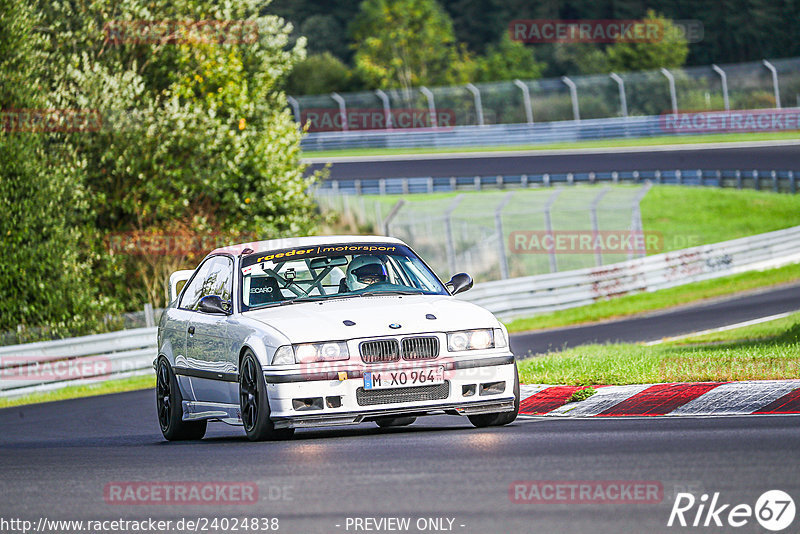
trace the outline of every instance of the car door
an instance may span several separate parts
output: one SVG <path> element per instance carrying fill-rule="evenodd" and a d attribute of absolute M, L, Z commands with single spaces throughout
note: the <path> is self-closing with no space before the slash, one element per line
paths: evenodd
<path fill-rule="evenodd" d="M 203 292 L 203 286 L 213 262 L 213 257 L 206 260 L 197 268 L 180 295 L 178 304 L 174 311 L 168 310 L 167 330 L 173 347 L 175 374 L 184 400 L 192 401 L 196 399 L 191 380 L 191 373 L 197 366 L 191 359 L 187 349 L 188 332 L 192 321 L 195 315 L 195 311 Z"/>
<path fill-rule="evenodd" d="M 231 403 L 229 382 L 236 379 L 237 367 L 228 353 L 230 345 L 227 341 L 228 315 L 202 312 L 198 308 L 201 298 L 211 295 L 216 295 L 227 301 L 232 301 L 233 279 L 233 259 L 227 256 L 216 256 L 209 259 L 210 264 L 201 284 L 194 292 L 193 312 L 187 328 L 187 358 L 192 368 L 191 383 L 196 401 L 216 403 Z"/>

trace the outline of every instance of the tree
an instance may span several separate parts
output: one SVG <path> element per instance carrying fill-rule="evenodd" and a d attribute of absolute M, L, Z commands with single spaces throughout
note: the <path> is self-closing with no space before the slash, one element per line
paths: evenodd
<path fill-rule="evenodd" d="M 314 95 L 339 91 L 348 91 L 353 89 L 358 83 L 354 78 L 353 74 L 343 62 L 329 52 L 325 52 L 322 54 L 312 55 L 296 65 L 287 80 L 286 90 L 289 95 Z"/>
<path fill-rule="evenodd" d="M 382 88 L 400 87 L 406 90 L 419 85 L 444 85 L 463 82 L 467 71 L 463 66 L 466 54 L 456 43 L 451 20 L 434 0 L 364 0 L 361 4 L 359 13 L 351 26 L 350 33 L 354 42 L 356 67 L 371 86 Z"/>
<path fill-rule="evenodd" d="M 653 42 L 629 42 L 617 41 L 606 49 L 607 62 L 609 71 L 624 71 L 653 70 L 661 68 L 676 68 L 684 65 L 689 51 L 687 41 L 669 20 L 649 9 L 643 21 L 661 25 L 663 38 Z"/>
<path fill-rule="evenodd" d="M 0 107 L 3 111 L 3 121 L 0 130 L 0 204 L 0 242 L 3 252 L 0 259 L 0 332 L 23 326 L 15 341 L 21 342 L 35 340 L 40 334 L 24 327 L 49 326 L 47 336 L 79 334 L 97 326 L 102 312 L 111 310 L 106 299 L 99 299 L 91 281 L 90 263 L 84 240 L 84 231 L 88 218 L 88 206 L 82 182 L 85 171 L 83 161 L 67 148 L 53 142 L 53 136 L 23 119 L 30 112 L 47 107 L 42 85 L 52 58 L 47 42 L 35 29 L 41 25 L 41 16 L 24 0 L 1 0 L 0 30 Z"/>
<path fill-rule="evenodd" d="M 299 150 L 301 135 L 290 113 L 282 87 L 293 64 L 304 57 L 304 38 L 288 47 L 290 26 L 276 16 L 258 16 L 259 3 L 255 0 L 220 2 L 197 0 L 153 4 L 133 1 L 121 5 L 111 0 L 95 0 L 76 11 L 73 5 L 42 4 L 50 26 L 57 28 L 51 39 L 73 39 L 59 44 L 64 53 L 53 72 L 51 107 L 98 109 L 103 117 L 103 127 L 97 131 L 62 136 L 62 141 L 86 160 L 86 186 L 95 228 L 96 277 L 103 293 L 119 298 L 126 308 L 140 308 L 143 302 L 164 303 L 165 273 L 179 261 L 192 268 L 209 248 L 178 255 L 168 248 L 170 234 L 189 232 L 197 236 L 225 236 L 224 242 L 263 239 L 309 233 L 316 223 L 316 207 L 308 192 L 315 176 L 306 177 Z M 245 32 L 220 43 L 181 37 L 153 42 L 110 42 L 102 24 L 109 20 L 137 20 L 145 14 L 149 20 L 244 21 Z M 119 244 L 118 236 L 128 236 L 135 235 L 161 235 L 166 249 L 150 255 L 131 249 L 134 240 Z M 109 248 L 109 242 L 116 239 L 119 246 Z"/>

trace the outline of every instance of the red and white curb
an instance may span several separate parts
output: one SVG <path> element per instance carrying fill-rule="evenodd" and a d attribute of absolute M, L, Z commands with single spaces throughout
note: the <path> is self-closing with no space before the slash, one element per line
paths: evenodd
<path fill-rule="evenodd" d="M 584 401 L 568 402 L 573 394 L 584 387 L 579 386 L 521 385 L 520 415 L 574 417 L 663 416 L 701 416 L 724 415 L 779 414 L 800 414 L 800 380 L 770 380 L 766 381 L 670 383 L 615 386 L 595 386 L 596 393 Z"/>

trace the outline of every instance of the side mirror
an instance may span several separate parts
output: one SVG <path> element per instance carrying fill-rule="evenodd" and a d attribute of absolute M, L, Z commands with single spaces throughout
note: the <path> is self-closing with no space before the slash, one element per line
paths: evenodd
<path fill-rule="evenodd" d="M 230 301 L 223 300 L 219 295 L 208 295 L 201 299 L 198 305 L 198 311 L 206 313 L 217 314 L 222 314 L 229 315 L 232 311 L 232 305 Z"/>
<path fill-rule="evenodd" d="M 453 276 L 450 281 L 445 284 L 445 285 L 450 291 L 453 296 L 457 294 L 468 290 L 473 287 L 473 281 L 470 275 L 464 273 L 460 273 Z"/>

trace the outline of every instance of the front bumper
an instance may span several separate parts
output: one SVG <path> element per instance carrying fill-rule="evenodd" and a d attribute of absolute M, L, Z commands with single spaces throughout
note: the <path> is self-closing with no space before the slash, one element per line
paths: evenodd
<path fill-rule="evenodd" d="M 429 388 L 437 390 L 428 395 L 422 387 L 386 389 L 369 392 L 364 391 L 363 371 L 372 369 L 368 366 L 340 366 L 324 370 L 316 369 L 286 371 L 266 370 L 265 376 L 270 404 L 271 418 L 277 428 L 299 428 L 357 424 L 383 417 L 432 415 L 442 413 L 466 415 L 512 411 L 515 403 L 514 386 L 516 374 L 513 353 L 494 354 L 466 358 L 403 362 L 396 367 L 408 370 L 443 365 L 445 369 L 445 385 Z"/>

